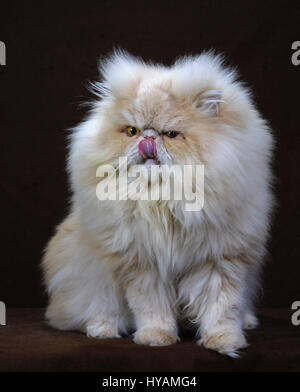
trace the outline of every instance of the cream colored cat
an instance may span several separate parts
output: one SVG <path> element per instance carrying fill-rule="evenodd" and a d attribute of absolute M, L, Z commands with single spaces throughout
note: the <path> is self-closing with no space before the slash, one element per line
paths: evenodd
<path fill-rule="evenodd" d="M 72 187 L 72 203 L 68 217 L 60 224 L 55 235 L 48 244 L 42 264 L 50 300 L 46 316 L 52 326 L 62 330 L 82 330 L 90 337 L 105 338 L 119 337 L 134 327 L 134 342 L 145 345 L 170 345 L 179 340 L 177 322 L 182 315 L 197 327 L 198 343 L 224 354 L 236 356 L 239 349 L 247 346 L 244 330 L 258 325 L 253 310 L 253 303 L 259 283 L 259 274 L 263 260 L 272 204 L 270 162 L 272 147 L 272 137 L 268 126 L 255 108 L 248 90 L 236 80 L 235 72 L 223 67 L 220 57 L 205 53 L 198 56 L 181 58 L 170 67 L 149 64 L 118 50 L 101 65 L 102 81 L 93 85 L 97 98 L 89 117 L 72 132 L 68 165 Z M 183 201 L 108 200 L 100 202 L 96 195 L 96 188 L 99 181 L 95 174 L 99 165 L 112 164 L 117 169 L 119 157 L 127 157 L 129 165 L 140 164 L 146 165 L 203 164 L 205 169 L 204 188 L 204 208 L 200 211 L 186 212 Z"/>

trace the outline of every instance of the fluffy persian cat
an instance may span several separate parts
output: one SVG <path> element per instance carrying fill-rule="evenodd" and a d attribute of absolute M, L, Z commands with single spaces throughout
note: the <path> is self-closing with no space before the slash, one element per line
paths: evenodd
<path fill-rule="evenodd" d="M 92 85 L 97 98 L 87 119 L 71 132 L 68 163 L 72 192 L 72 200 L 69 215 L 58 227 L 56 233 L 47 246 L 42 264 L 49 300 L 46 317 L 51 326 L 63 330 L 79 330 L 94 338 L 115 338 L 134 330 L 134 343 L 155 346 L 174 344 L 178 339 L 178 321 L 188 319 L 196 328 L 197 344 L 227 355 L 236 356 L 239 350 L 247 346 L 244 330 L 257 326 L 257 319 L 254 313 L 254 300 L 259 287 L 259 277 L 264 255 L 272 205 L 270 157 L 272 152 L 272 136 L 268 126 L 255 107 L 248 90 L 237 79 L 234 71 L 223 66 L 222 59 L 211 52 L 180 58 L 170 67 L 145 62 L 122 51 L 116 51 L 102 62 L 100 68 L 102 80 Z M 100 180 L 96 175 L 98 166 L 111 164 L 118 175 L 119 157 L 128 157 L 128 166 L 141 164 L 148 168 L 154 165 L 204 164 L 204 207 L 199 211 L 186 211 L 184 200 L 113 200 L 99 201 L 95 193 Z"/>

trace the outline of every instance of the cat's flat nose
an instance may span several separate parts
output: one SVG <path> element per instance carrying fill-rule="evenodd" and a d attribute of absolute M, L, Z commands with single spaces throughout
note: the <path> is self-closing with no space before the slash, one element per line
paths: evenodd
<path fill-rule="evenodd" d="M 158 136 L 157 132 L 153 129 L 145 129 L 143 132 L 142 136 L 146 139 L 149 138 L 156 139 L 157 135 Z"/>

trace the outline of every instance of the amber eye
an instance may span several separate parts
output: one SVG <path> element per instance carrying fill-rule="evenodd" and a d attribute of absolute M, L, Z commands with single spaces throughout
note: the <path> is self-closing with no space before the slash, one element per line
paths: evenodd
<path fill-rule="evenodd" d="M 127 134 L 132 137 L 133 136 L 135 136 L 139 134 L 140 133 L 140 129 L 135 127 L 129 126 L 127 128 Z"/>
<path fill-rule="evenodd" d="M 174 138 L 178 136 L 179 132 L 174 131 L 170 131 L 165 134 L 170 138 Z"/>

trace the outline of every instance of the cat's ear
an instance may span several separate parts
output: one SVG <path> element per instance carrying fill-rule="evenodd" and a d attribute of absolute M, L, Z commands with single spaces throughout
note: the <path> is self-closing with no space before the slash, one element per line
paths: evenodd
<path fill-rule="evenodd" d="M 220 90 L 207 90 L 207 91 L 199 93 L 195 98 L 194 100 L 194 104 L 197 109 L 202 111 L 213 116 L 219 114 L 220 110 L 220 106 L 224 101 L 222 98 L 222 94 Z"/>
<path fill-rule="evenodd" d="M 110 55 L 99 62 L 99 69 L 102 81 L 96 84 L 96 88 L 100 97 L 111 96 L 126 98 L 131 94 L 140 79 L 141 75 L 145 69 L 146 66 L 142 59 L 133 56 L 126 51 L 121 49 L 115 49 Z"/>

